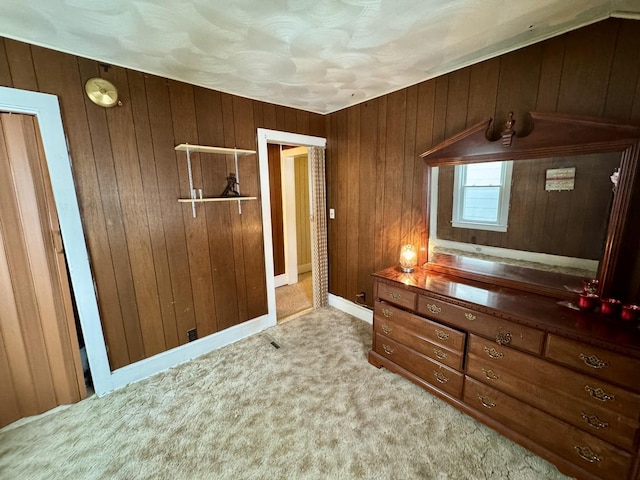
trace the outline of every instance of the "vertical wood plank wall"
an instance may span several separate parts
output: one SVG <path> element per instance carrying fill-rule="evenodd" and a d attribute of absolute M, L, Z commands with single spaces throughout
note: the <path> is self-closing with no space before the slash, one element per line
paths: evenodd
<path fill-rule="evenodd" d="M 192 218 L 190 204 L 179 204 L 176 198 L 189 196 L 185 153 L 173 151 L 176 144 L 185 143 L 256 149 L 256 129 L 260 127 L 325 137 L 325 120 L 323 116 L 230 95 L 114 66 L 105 71 L 97 62 L 0 37 L 0 85 L 58 95 L 69 146 L 80 209 L 94 277 L 111 367 L 115 369 L 188 342 L 187 331 L 196 327 L 201 337 L 267 313 L 260 201 L 244 202 L 241 217 L 234 202 L 197 207 L 197 218 Z M 224 189 L 226 175 L 233 170 L 233 158 L 194 155 L 193 171 L 195 186 L 205 186 L 205 194 L 218 194 Z M 84 94 L 84 81 L 95 76 L 106 78 L 117 86 L 124 106 L 106 110 L 91 103 Z M 242 191 L 260 194 L 256 156 L 238 159 Z"/>
<path fill-rule="evenodd" d="M 303 273 L 306 271 L 311 271 L 311 242 L 310 213 L 309 192 L 308 157 L 305 155 L 300 157 L 296 157 L 294 161 L 295 178 L 296 210 L 296 231 L 297 253 L 297 262 L 299 267 L 302 266 L 306 269 L 300 270 L 299 268 L 299 273 Z"/>
<path fill-rule="evenodd" d="M 372 305 L 372 284 L 369 274 L 396 263 L 401 243 L 411 243 L 418 245 L 426 228 L 423 215 L 423 165 L 417 156 L 446 138 L 490 117 L 495 118 L 499 129 L 510 111 L 514 111 L 517 131 L 525 132 L 532 127 L 523 116 L 529 111 L 559 112 L 610 118 L 640 125 L 640 21 L 610 19 L 451 73 L 329 115 L 327 122 L 327 206 L 336 210 L 335 220 L 329 220 L 329 292 L 355 302 L 356 293 L 365 291 L 367 304 Z M 640 260 L 635 260 L 635 277 L 639 276 Z"/>

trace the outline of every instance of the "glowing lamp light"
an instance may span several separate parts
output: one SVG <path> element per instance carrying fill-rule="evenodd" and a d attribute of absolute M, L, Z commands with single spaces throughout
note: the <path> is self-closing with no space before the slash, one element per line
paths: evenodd
<path fill-rule="evenodd" d="M 416 248 L 412 245 L 408 244 L 401 247 L 400 256 L 400 266 L 402 271 L 408 273 L 413 272 L 417 263 L 417 253 Z"/>

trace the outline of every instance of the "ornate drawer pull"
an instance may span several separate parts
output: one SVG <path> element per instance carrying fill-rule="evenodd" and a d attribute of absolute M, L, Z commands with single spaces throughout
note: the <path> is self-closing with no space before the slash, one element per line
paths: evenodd
<path fill-rule="evenodd" d="M 484 350 L 490 358 L 496 359 L 503 358 L 503 353 L 500 352 L 493 348 L 484 347 Z"/>
<path fill-rule="evenodd" d="M 383 309 L 382 312 L 384 317 L 386 318 L 390 318 L 393 314 L 393 312 L 391 310 L 387 309 Z"/>
<path fill-rule="evenodd" d="M 594 398 L 600 401 L 604 402 L 609 401 L 615 401 L 615 396 L 606 393 L 603 389 L 598 387 L 596 388 L 591 387 L 587 384 L 584 389 Z"/>
<path fill-rule="evenodd" d="M 584 412 L 581 412 L 581 416 L 584 421 L 590 426 L 596 429 L 609 428 L 609 423 L 605 422 L 600 419 L 595 415 L 589 415 Z"/>
<path fill-rule="evenodd" d="M 441 308 L 434 304 L 427 304 L 427 307 L 428 311 L 434 314 L 438 314 L 442 312 Z"/>
<path fill-rule="evenodd" d="M 512 337 L 510 333 L 506 331 L 501 331 L 497 334 L 496 338 L 496 342 L 500 345 L 506 345 L 510 343 L 512 339 Z"/>
<path fill-rule="evenodd" d="M 388 335 L 389 334 L 392 332 L 392 329 L 386 325 L 383 325 L 382 328 L 383 332 Z"/>
<path fill-rule="evenodd" d="M 434 375 L 437 381 L 444 384 L 448 383 L 449 380 L 445 375 L 440 372 L 434 371 Z"/>
<path fill-rule="evenodd" d="M 492 401 L 489 397 L 485 397 L 481 395 L 478 395 L 478 398 L 483 406 L 486 408 L 494 408 L 496 405 L 496 403 Z"/>
<path fill-rule="evenodd" d="M 588 366 L 595 369 L 600 369 L 608 367 L 609 363 L 600 359 L 595 355 L 587 355 L 580 353 L 579 358 Z"/>
<path fill-rule="evenodd" d="M 595 454 L 588 446 L 583 446 L 577 445 L 574 447 L 580 457 L 590 463 L 594 463 L 602 461 L 602 458 Z"/>
<path fill-rule="evenodd" d="M 390 346 L 385 344 L 383 344 L 383 348 L 384 352 L 388 355 L 390 355 L 394 353 L 394 349 Z"/>
<path fill-rule="evenodd" d="M 482 367 L 482 372 L 483 372 L 487 379 L 494 380 L 496 380 L 500 378 L 492 369 L 487 370 L 483 368 Z"/>
<path fill-rule="evenodd" d="M 393 299 L 397 300 L 401 298 L 401 295 L 395 292 L 389 292 L 389 294 Z"/>
<path fill-rule="evenodd" d="M 446 359 L 448 355 L 443 351 L 438 349 L 434 349 L 434 353 L 437 358 L 440 359 Z"/>
<path fill-rule="evenodd" d="M 440 330 L 435 330 L 436 335 L 438 339 L 442 340 L 446 340 L 449 338 L 449 334 L 446 333 Z"/>
<path fill-rule="evenodd" d="M 476 316 L 473 314 L 468 312 L 463 315 L 469 320 L 472 321 L 476 320 Z"/>

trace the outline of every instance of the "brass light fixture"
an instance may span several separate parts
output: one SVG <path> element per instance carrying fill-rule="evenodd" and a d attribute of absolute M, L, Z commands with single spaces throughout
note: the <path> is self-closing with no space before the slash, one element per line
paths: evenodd
<path fill-rule="evenodd" d="M 116 87 L 109 81 L 99 77 L 92 77 L 85 84 L 85 91 L 89 99 L 94 103 L 102 107 L 109 108 L 116 106 L 116 105 L 121 106 L 122 102 L 118 100 L 118 92 Z"/>

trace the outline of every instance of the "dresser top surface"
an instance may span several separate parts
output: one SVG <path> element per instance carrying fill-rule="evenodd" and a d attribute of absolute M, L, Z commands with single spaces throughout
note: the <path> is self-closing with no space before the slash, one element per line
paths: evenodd
<path fill-rule="evenodd" d="M 549 332 L 559 334 L 623 352 L 640 358 L 640 327 L 594 312 L 583 312 L 569 306 L 568 302 L 541 295 L 480 282 L 455 277 L 418 268 L 412 273 L 403 273 L 396 267 L 391 267 L 373 274 L 374 278 L 401 285 L 417 293 L 439 295 L 456 303 L 461 303 L 473 308 Z"/>

